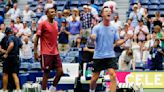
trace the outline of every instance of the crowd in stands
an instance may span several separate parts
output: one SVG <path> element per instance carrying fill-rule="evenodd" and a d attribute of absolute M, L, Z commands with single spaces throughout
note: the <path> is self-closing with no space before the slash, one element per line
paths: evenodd
<path fill-rule="evenodd" d="M 163 66 L 162 64 L 164 61 L 164 33 L 163 31 L 164 21 L 163 17 L 160 16 L 160 12 L 157 11 L 154 18 L 149 16 L 147 8 L 143 8 L 139 2 L 133 5 L 133 9 L 130 14 L 126 22 L 124 24 L 119 18 L 119 12 L 117 12 L 117 6 L 116 2 L 112 1 L 107 1 L 103 6 L 108 6 L 111 10 L 111 21 L 110 25 L 114 26 L 117 29 L 121 39 L 125 39 L 127 34 L 133 35 L 133 38 L 128 40 L 122 45 L 119 47 L 114 47 L 117 55 L 118 59 L 119 70 L 136 70 L 138 65 L 142 65 L 142 68 L 146 69 L 155 70 L 163 70 Z M 90 62 L 92 61 L 92 56 L 94 52 L 94 42 L 90 39 L 90 35 L 92 32 L 92 28 L 97 24 L 101 22 L 101 16 L 99 9 L 95 7 L 95 3 L 90 5 L 84 5 L 82 10 L 80 10 L 76 7 L 72 9 L 65 9 L 62 11 L 56 11 L 56 16 L 54 19 L 58 24 L 58 41 L 59 45 L 58 47 L 61 54 L 66 53 L 72 48 L 75 47 L 79 49 L 79 56 L 78 61 L 79 63 Z M 37 62 L 33 58 L 33 44 L 35 36 L 39 23 L 47 19 L 46 13 L 46 9 L 50 7 L 54 7 L 56 2 L 52 0 L 37 0 L 37 8 L 31 8 L 33 4 L 28 4 L 24 6 L 24 10 L 22 11 L 18 8 L 18 4 L 13 2 L 13 0 L 8 0 L 5 7 L 4 16 L 0 16 L 0 41 L 5 36 L 4 31 L 7 26 L 11 28 L 16 36 L 22 40 L 23 45 L 20 51 L 21 62 L 32 62 L 30 63 Z M 10 19 L 10 24 L 6 25 L 4 22 L 5 19 Z M 0 0 L 0 3 L 4 3 L 3 0 Z M 112 2 L 113 4 L 109 3 Z"/>

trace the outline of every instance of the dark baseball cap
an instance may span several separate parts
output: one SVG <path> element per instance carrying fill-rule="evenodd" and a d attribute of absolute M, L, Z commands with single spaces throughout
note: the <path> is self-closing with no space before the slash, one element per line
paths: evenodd
<path fill-rule="evenodd" d="M 67 23 L 66 19 L 64 19 L 63 18 L 62 23 Z"/>
<path fill-rule="evenodd" d="M 5 32 L 6 33 L 12 33 L 13 32 L 11 28 L 10 27 L 6 27 Z"/>

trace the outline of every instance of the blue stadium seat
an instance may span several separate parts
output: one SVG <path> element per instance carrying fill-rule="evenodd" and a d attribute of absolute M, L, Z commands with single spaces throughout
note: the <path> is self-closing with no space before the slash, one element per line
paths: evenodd
<path fill-rule="evenodd" d="M 21 62 L 20 69 L 19 67 L 20 71 L 26 71 L 30 70 L 31 66 L 31 63 L 25 62 Z"/>
<path fill-rule="evenodd" d="M 140 69 L 144 70 L 145 69 L 145 65 L 141 62 L 136 62 L 135 67 L 136 65 L 136 69 Z"/>
<path fill-rule="evenodd" d="M 79 0 L 71 0 L 70 3 L 72 5 L 79 5 Z"/>
<path fill-rule="evenodd" d="M 28 79 L 29 73 L 24 73 L 26 74 L 19 74 L 20 86 L 22 89 L 22 85 L 28 81 Z"/>
<path fill-rule="evenodd" d="M 67 56 L 72 57 L 78 57 L 79 55 L 79 51 L 71 51 L 67 53 Z"/>
<path fill-rule="evenodd" d="M 56 2 L 57 6 L 62 6 L 66 4 L 67 2 L 64 0 L 59 0 Z"/>
<path fill-rule="evenodd" d="M 150 16 L 151 17 L 155 17 L 156 10 L 149 10 L 148 13 Z"/>
<path fill-rule="evenodd" d="M 31 70 L 37 71 L 41 71 L 41 67 L 40 62 L 35 62 L 31 64 Z"/>
<path fill-rule="evenodd" d="M 148 8 L 148 5 L 142 5 L 143 8 Z"/>
<path fill-rule="evenodd" d="M 90 0 L 80 0 L 80 4 L 85 5 L 87 5 L 91 3 Z"/>
<path fill-rule="evenodd" d="M 164 17 L 164 11 L 160 11 L 161 17 Z"/>
<path fill-rule="evenodd" d="M 159 5 L 159 9 L 162 10 L 164 10 L 164 5 Z"/>
<path fill-rule="evenodd" d="M 75 57 L 70 57 L 68 56 L 64 58 L 63 63 L 71 63 L 75 62 Z"/>
<path fill-rule="evenodd" d="M 64 10 L 64 6 L 57 6 L 57 10 L 59 11 L 63 11 Z"/>
<path fill-rule="evenodd" d="M 150 10 L 158 10 L 159 9 L 158 5 L 149 5 L 148 8 Z"/>
<path fill-rule="evenodd" d="M 141 5 L 149 5 L 150 1 L 149 3 L 149 0 L 140 0 Z"/>
<path fill-rule="evenodd" d="M 137 1 L 139 0 L 130 0 L 130 4 L 133 5 L 139 2 Z"/>
<path fill-rule="evenodd" d="M 160 4 L 159 0 L 150 0 L 150 4 Z"/>
<path fill-rule="evenodd" d="M 159 0 L 160 4 L 164 4 L 164 0 Z"/>
<path fill-rule="evenodd" d="M 97 6 L 102 6 L 104 2 L 103 0 L 94 0 L 94 4 L 99 5 Z"/>
<path fill-rule="evenodd" d="M 36 13 L 36 17 L 39 19 L 43 14 L 41 13 Z"/>
<path fill-rule="evenodd" d="M 33 2 L 32 2 L 31 6 L 36 7 L 38 4 L 39 3 L 35 1 Z"/>

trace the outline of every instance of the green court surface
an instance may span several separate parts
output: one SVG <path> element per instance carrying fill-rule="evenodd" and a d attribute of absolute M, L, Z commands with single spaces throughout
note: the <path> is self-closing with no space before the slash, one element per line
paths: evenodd
<path fill-rule="evenodd" d="M 144 89 L 144 92 L 164 92 L 164 89 Z"/>

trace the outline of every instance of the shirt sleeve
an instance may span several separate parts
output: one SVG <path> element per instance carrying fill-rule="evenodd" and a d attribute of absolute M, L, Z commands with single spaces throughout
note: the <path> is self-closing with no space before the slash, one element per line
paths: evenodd
<path fill-rule="evenodd" d="M 43 21 L 41 24 L 40 22 L 37 30 L 36 35 L 41 36 L 43 29 Z"/>
<path fill-rule="evenodd" d="M 120 39 L 119 34 L 117 29 L 115 29 L 114 39 L 114 43 L 115 42 Z"/>
<path fill-rule="evenodd" d="M 9 44 L 12 42 L 14 42 L 14 40 L 13 36 L 10 36 L 8 39 Z"/>
<path fill-rule="evenodd" d="M 93 34 L 97 36 L 98 32 L 97 31 L 97 26 L 93 27 L 93 28 L 91 32 L 91 34 Z"/>
<path fill-rule="evenodd" d="M 79 30 L 83 29 L 82 28 L 82 24 L 79 20 Z"/>
<path fill-rule="evenodd" d="M 18 38 L 19 46 L 19 48 L 21 48 L 23 44 L 20 38 Z"/>

